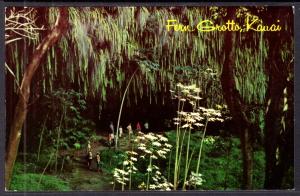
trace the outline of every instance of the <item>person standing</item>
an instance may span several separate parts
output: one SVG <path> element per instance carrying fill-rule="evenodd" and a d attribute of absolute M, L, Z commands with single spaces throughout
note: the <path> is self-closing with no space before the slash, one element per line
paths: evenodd
<path fill-rule="evenodd" d="M 139 122 L 137 122 L 136 129 L 137 133 L 140 133 L 141 131 L 141 126 Z"/>
<path fill-rule="evenodd" d="M 132 134 L 132 127 L 130 122 L 128 126 L 127 127 L 127 128 L 129 135 Z"/>
<path fill-rule="evenodd" d="M 113 133 L 109 133 L 108 139 L 109 147 L 111 147 L 114 143 L 114 134 Z"/>
<path fill-rule="evenodd" d="M 101 171 L 101 167 L 100 160 L 101 162 L 100 158 L 100 154 L 101 153 L 97 152 L 96 157 L 97 167 L 97 171 L 100 172 Z"/>
<path fill-rule="evenodd" d="M 91 169 L 91 167 L 93 156 L 91 151 L 89 151 L 87 158 L 87 164 L 89 169 Z"/>
<path fill-rule="evenodd" d="M 114 126 L 112 121 L 111 120 L 109 127 L 111 132 L 114 134 Z"/>
<path fill-rule="evenodd" d="M 127 127 L 129 140 L 129 143 L 131 143 L 131 139 L 132 129 L 131 123 L 129 123 L 129 125 Z"/>
<path fill-rule="evenodd" d="M 91 150 L 91 145 L 89 140 L 88 139 L 87 150 L 87 155 Z"/>
<path fill-rule="evenodd" d="M 144 124 L 145 131 L 148 131 L 149 129 L 149 124 L 147 120 Z"/>
<path fill-rule="evenodd" d="M 121 125 L 119 128 L 119 137 L 121 138 L 123 134 L 123 129 Z"/>
<path fill-rule="evenodd" d="M 110 139 L 111 138 L 112 145 L 114 145 L 115 139 L 114 137 L 114 133 L 111 133 Z"/>

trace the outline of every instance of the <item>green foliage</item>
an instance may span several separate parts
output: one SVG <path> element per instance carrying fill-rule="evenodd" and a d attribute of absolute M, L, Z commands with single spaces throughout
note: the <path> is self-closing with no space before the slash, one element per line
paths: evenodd
<path fill-rule="evenodd" d="M 242 160 L 240 146 L 240 142 L 238 138 L 225 138 L 218 136 L 207 136 L 204 141 L 203 150 L 203 158 L 201 162 L 200 168 L 200 172 L 204 181 L 202 182 L 201 189 L 206 190 L 236 190 L 240 189 L 242 180 Z M 253 187 L 255 189 L 263 189 L 264 179 L 264 166 L 265 162 L 264 157 L 264 152 L 260 150 L 254 153 Z M 195 149 L 199 148 L 199 141 L 201 141 L 201 135 L 202 135 L 200 131 L 195 131 L 197 132 L 192 133 L 190 140 L 190 146 L 191 152 Z M 171 131 L 166 133 L 169 140 L 172 145 L 176 144 L 176 131 Z M 197 163 L 197 159 L 192 159 L 190 166 L 192 172 L 196 167 Z M 175 160 L 175 153 L 172 151 L 171 164 L 174 164 Z M 180 173 L 181 184 L 183 177 L 183 173 Z M 183 169 L 185 160 L 184 159 L 181 164 L 181 166 Z M 185 140 L 183 148 L 186 149 L 186 145 L 187 141 Z M 171 171 L 171 176 L 173 176 L 173 171 Z M 182 156 L 183 159 L 186 157 Z M 167 174 L 167 171 L 164 172 Z"/>
<path fill-rule="evenodd" d="M 62 180 L 56 177 L 57 176 L 43 175 L 40 185 L 39 182 L 41 176 L 40 174 L 32 173 L 28 173 L 24 174 L 14 175 L 12 179 L 11 186 L 11 190 L 22 191 L 70 191 L 70 188 L 68 184 Z"/>
<path fill-rule="evenodd" d="M 22 155 L 23 156 L 18 156 L 17 162 L 17 171 L 18 171 L 23 174 L 25 173 L 29 173 L 42 172 L 49 161 L 49 166 L 46 171 L 47 172 L 52 170 L 54 165 L 55 165 L 55 159 L 52 158 L 50 161 L 51 154 L 52 154 L 54 150 L 53 147 L 51 147 L 46 149 L 40 154 L 39 161 L 35 161 L 37 160 L 37 154 L 33 153 L 30 153 Z M 63 157 L 59 156 L 58 159 L 58 168 L 61 168 L 63 159 Z M 66 166 L 66 162 L 64 162 L 64 167 Z"/>
<path fill-rule="evenodd" d="M 254 157 L 253 174 L 253 185 L 254 189 L 263 189 L 264 187 L 265 171 L 264 173 L 265 163 L 265 155 L 264 151 L 260 150 L 261 151 L 255 151 L 254 154 L 253 159 Z"/>
<path fill-rule="evenodd" d="M 188 178 L 188 182 L 191 182 L 196 179 L 201 183 L 201 190 L 238 190 L 241 188 L 242 176 L 242 160 L 240 146 L 240 142 L 238 138 L 231 137 L 211 136 L 206 136 L 203 145 L 202 159 L 199 172 L 202 174 L 201 179 L 196 178 Z M 101 159 L 103 162 L 103 167 L 105 172 L 109 172 L 109 174 L 113 175 L 114 168 L 122 168 L 123 162 L 129 158 L 125 152 L 121 151 L 115 151 L 113 149 L 109 150 L 101 151 Z M 263 189 L 264 179 L 264 173 L 265 159 L 263 150 L 254 151 L 253 186 L 254 189 Z M 144 190 L 146 187 L 147 173 L 143 173 L 142 171 L 146 171 L 149 164 L 149 159 L 143 159 L 139 158 L 133 165 L 138 169 L 135 173 L 132 173 L 132 185 L 131 183 L 132 190 L 142 189 L 142 182 L 144 182 Z M 199 149 L 200 142 L 202 137 L 201 131 L 195 131 L 191 133 L 190 144 L 190 154 L 197 149 Z M 167 155 L 167 159 L 163 161 L 159 161 L 155 164 L 163 171 L 161 175 L 167 177 L 170 171 L 170 176 L 169 180 L 173 179 L 173 170 L 168 170 L 169 164 L 169 160 L 168 162 L 169 155 Z M 176 145 L 176 131 L 165 132 L 171 145 Z M 191 160 L 190 167 L 190 171 L 189 176 L 193 177 L 192 172 L 197 168 L 197 160 L 196 156 Z M 171 164 L 170 168 L 173 168 L 175 161 L 175 152 L 173 149 L 170 162 Z M 180 172 L 179 188 L 181 187 L 183 182 L 184 174 L 184 170 Z M 184 168 L 185 164 L 185 150 L 184 149 L 181 164 L 180 168 Z M 187 148 L 187 142 L 188 138 L 186 137 L 183 143 L 183 149 Z M 194 186 L 188 186 L 187 189 L 194 189 Z M 121 189 L 121 187 L 116 187 L 116 189 Z"/>
<path fill-rule="evenodd" d="M 114 174 L 113 173 L 114 168 L 121 166 L 125 157 L 127 157 L 127 155 L 124 151 L 120 150 L 114 151 L 116 150 L 110 149 L 105 149 L 107 150 L 100 151 L 101 159 L 101 160 L 103 163 L 103 167 L 102 169 L 110 174 Z"/>
<path fill-rule="evenodd" d="M 203 171 L 203 175 L 206 180 L 203 184 L 203 188 L 207 190 L 208 189 L 222 190 L 229 189 L 240 189 L 241 185 L 242 169 L 242 161 L 241 152 L 239 148 L 239 139 L 235 138 L 231 138 L 227 141 L 222 138 L 216 138 L 214 144 L 205 145 L 204 150 L 204 158 L 202 166 L 200 170 Z"/>
<path fill-rule="evenodd" d="M 56 142 L 57 136 L 57 132 L 61 131 L 60 143 L 60 147 L 65 149 L 76 148 L 81 148 L 86 142 L 86 140 L 92 137 L 95 138 L 95 123 L 82 117 L 81 112 L 86 110 L 86 103 L 81 93 L 76 92 L 72 90 L 67 91 L 62 89 L 53 92 L 51 95 L 47 96 L 45 103 L 48 108 L 51 115 L 51 127 L 48 128 L 47 134 L 48 142 L 50 141 L 50 146 Z"/>
<path fill-rule="evenodd" d="M 14 169 L 11 185 L 10 190 L 17 191 L 69 191 L 70 189 L 69 184 L 66 182 L 55 176 L 47 175 L 43 175 L 42 178 L 41 178 L 41 174 L 33 173 L 31 173 L 32 169 L 33 168 L 29 169 L 31 164 L 27 164 L 16 162 Z M 39 184 L 40 180 L 41 179 L 41 184 L 40 182 Z"/>
<path fill-rule="evenodd" d="M 285 189 L 293 189 L 294 187 L 294 167 L 290 167 L 286 173 L 284 179 L 283 178 L 282 188 Z"/>
<path fill-rule="evenodd" d="M 81 148 L 81 145 L 78 143 L 74 143 L 75 150 L 76 148 L 77 150 Z"/>

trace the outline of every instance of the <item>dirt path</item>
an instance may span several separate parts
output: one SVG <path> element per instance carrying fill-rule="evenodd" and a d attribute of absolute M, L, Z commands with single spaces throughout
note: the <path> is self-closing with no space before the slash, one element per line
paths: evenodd
<path fill-rule="evenodd" d="M 112 188 L 109 183 L 110 177 L 106 173 L 102 172 L 100 173 L 94 170 L 89 170 L 86 166 L 85 162 L 79 162 L 75 161 L 73 167 L 74 165 L 74 167 L 71 174 L 67 180 L 68 180 L 70 185 L 73 190 L 90 191 L 100 191 L 111 190 Z"/>
<path fill-rule="evenodd" d="M 86 155 L 86 149 L 82 149 L 74 152 L 72 172 L 64 173 L 63 176 L 64 180 L 68 181 L 70 185 L 73 190 L 90 191 L 105 191 L 112 190 L 112 185 L 110 184 L 111 178 L 111 174 L 106 173 L 105 171 L 101 172 L 97 172 L 95 158 L 92 160 L 92 166 L 91 170 L 88 169 L 85 157 Z M 96 153 L 103 150 L 108 149 L 108 147 L 103 144 L 103 142 L 96 141 L 91 144 L 93 156 L 94 158 L 96 154 Z M 126 148 L 127 141 L 125 137 L 120 140 L 120 147 Z M 63 153 L 68 153 L 67 151 Z"/>

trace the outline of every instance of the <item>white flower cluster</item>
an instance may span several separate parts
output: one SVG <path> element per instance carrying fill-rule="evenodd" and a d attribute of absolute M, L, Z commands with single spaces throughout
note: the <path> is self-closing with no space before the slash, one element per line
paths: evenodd
<path fill-rule="evenodd" d="M 137 148 L 146 154 L 144 154 L 139 155 L 141 158 L 150 157 L 154 159 L 163 158 L 165 159 L 168 152 L 170 152 L 170 150 L 172 147 L 173 146 L 166 142 L 168 142 L 168 139 L 162 135 L 158 134 L 155 134 L 150 132 L 146 134 L 142 133 L 138 136 L 137 137 L 135 141 L 139 141 L 138 145 L 137 143 Z"/>
<path fill-rule="evenodd" d="M 155 160 L 161 158 L 166 159 L 167 154 L 171 151 L 172 145 L 168 144 L 168 139 L 164 136 L 160 134 L 155 134 L 150 132 L 146 134 L 142 133 L 137 137 L 137 141 L 139 141 L 138 145 L 137 143 L 137 148 L 141 151 L 141 155 L 140 158 L 149 158 L 149 160 Z M 146 190 L 148 185 L 149 189 L 152 190 L 171 190 L 172 184 L 168 182 L 167 181 L 160 171 L 160 168 L 156 165 L 152 163 L 150 165 L 150 162 L 146 170 L 147 174 L 147 175 L 151 176 L 151 182 L 148 181 L 149 184 L 141 183 L 138 187 L 142 190 Z"/>
<path fill-rule="evenodd" d="M 176 92 L 171 90 L 172 96 L 177 99 L 181 102 L 185 102 L 187 101 L 194 107 L 196 112 L 191 112 L 177 111 L 177 118 L 174 118 L 174 124 L 176 125 L 180 125 L 180 128 L 188 128 L 193 129 L 193 126 L 200 127 L 205 126 L 201 123 L 205 118 L 209 121 L 219 121 L 223 122 L 224 120 L 222 117 L 221 110 L 217 110 L 208 108 L 200 107 L 197 108 L 196 106 L 198 100 L 202 99 L 202 98 L 198 96 L 200 89 L 196 87 L 196 85 L 195 84 L 186 86 L 180 83 L 176 85 L 177 89 Z M 217 105 L 218 109 L 223 109 L 219 107 L 221 106 Z"/>
<path fill-rule="evenodd" d="M 151 184 L 149 184 L 149 189 L 152 190 L 170 191 L 173 187 L 173 184 L 167 181 L 167 180 L 162 174 L 159 170 L 159 169 L 160 168 L 155 165 L 152 166 L 154 167 L 151 170 L 153 173 L 152 179 L 153 183 Z M 143 182 L 137 187 L 141 190 L 146 190 L 146 186 L 145 182 Z M 153 169 L 153 172 L 152 170 Z"/>
<path fill-rule="evenodd" d="M 120 170 L 122 169 L 115 168 L 114 173 L 114 177 L 117 182 L 123 185 L 126 185 L 126 182 L 130 180 L 129 179 L 128 177 L 125 177 L 129 175 L 129 172 L 124 171 L 126 170 Z"/>
<path fill-rule="evenodd" d="M 152 178 L 154 182 L 154 184 L 150 184 L 149 187 L 152 190 L 171 191 L 172 187 L 173 189 L 173 184 L 167 181 L 167 180 L 164 176 L 160 175 L 156 175 L 152 177 Z"/>
<path fill-rule="evenodd" d="M 138 169 L 134 166 L 135 162 L 137 162 L 137 158 L 133 156 L 137 156 L 138 155 L 136 152 L 132 151 L 126 151 L 127 155 L 128 155 L 127 159 L 123 161 L 123 169 L 114 168 L 114 179 L 119 183 L 123 185 L 126 185 L 126 181 L 127 183 L 130 179 L 129 180 L 129 175 L 133 173 L 136 173 Z"/>
<path fill-rule="evenodd" d="M 131 179 L 131 174 L 136 173 L 138 170 L 134 164 L 140 159 L 144 159 L 148 158 L 153 161 L 160 158 L 166 159 L 167 154 L 171 151 L 172 145 L 168 144 L 168 139 L 164 136 L 160 134 L 155 134 L 150 132 L 146 134 L 140 133 L 134 141 L 137 145 L 138 153 L 134 151 L 126 151 L 127 156 L 126 160 L 124 160 L 122 165 L 123 169 L 115 168 L 114 173 L 114 177 L 116 182 L 122 184 L 122 186 L 126 186 Z M 151 176 L 151 182 L 147 184 L 144 182 L 137 187 L 142 190 L 146 190 L 148 185 L 149 190 L 171 190 L 172 184 L 167 181 L 160 171 L 160 167 L 150 162 L 145 172 L 147 175 Z"/>
<path fill-rule="evenodd" d="M 198 110 L 200 113 L 208 119 L 208 121 L 218 121 L 222 122 L 225 120 L 222 117 L 221 111 L 219 110 L 209 108 L 199 107 Z"/>
<path fill-rule="evenodd" d="M 179 117 L 172 119 L 176 122 L 173 124 L 177 125 L 184 124 L 180 127 L 183 128 L 188 128 L 193 129 L 193 126 L 201 127 L 205 125 L 199 122 L 204 121 L 202 120 L 206 119 L 209 121 L 218 121 L 223 122 L 224 120 L 222 117 L 221 111 L 219 110 L 212 109 L 210 108 L 198 107 L 197 112 L 189 112 L 179 111 L 177 112 L 178 116 Z"/>
<path fill-rule="evenodd" d="M 198 96 L 199 92 L 200 92 L 200 88 L 197 88 L 195 84 L 186 86 L 180 83 L 179 82 L 176 86 L 177 88 L 176 92 L 171 90 L 170 91 L 172 95 L 172 97 L 181 101 L 181 102 L 185 102 L 188 101 L 191 105 L 195 105 L 197 103 L 195 102 L 202 99 L 202 98 Z"/>
<path fill-rule="evenodd" d="M 191 186 L 201 186 L 204 181 L 202 177 L 202 174 L 198 173 L 199 174 L 192 172 L 191 171 L 190 178 L 187 182 L 186 180 L 186 185 Z"/>
<path fill-rule="evenodd" d="M 179 125 L 181 121 L 182 124 L 181 128 L 188 128 L 193 129 L 193 125 L 194 126 L 200 127 L 205 125 L 199 122 L 204 119 L 204 118 L 200 116 L 200 113 L 196 112 L 189 112 L 179 111 L 178 114 L 178 118 L 174 118 L 175 123 L 173 124 Z"/>

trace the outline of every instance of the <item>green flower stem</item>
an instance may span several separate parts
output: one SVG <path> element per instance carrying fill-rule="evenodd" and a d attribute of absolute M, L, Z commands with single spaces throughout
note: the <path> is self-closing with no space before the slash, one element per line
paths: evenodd
<path fill-rule="evenodd" d="M 168 177 L 167 178 L 169 183 L 170 179 L 170 173 L 171 163 L 172 151 L 171 149 L 169 157 L 168 170 Z"/>
<path fill-rule="evenodd" d="M 146 190 L 148 191 L 149 187 L 150 177 L 150 171 L 148 171 L 147 178 Z M 152 158 L 150 155 L 150 159 L 148 168 L 151 168 L 152 171 Z"/>
<path fill-rule="evenodd" d="M 124 191 L 124 174 L 122 174 L 122 191 Z M 123 172 L 124 170 L 124 163 L 123 165 Z"/>
<path fill-rule="evenodd" d="M 188 163 L 188 169 L 190 167 L 191 161 L 195 151 L 195 149 L 193 149 Z"/>
<path fill-rule="evenodd" d="M 180 176 L 180 168 L 181 158 L 183 142 L 185 137 L 185 132 L 187 131 L 184 132 L 182 141 L 180 145 L 181 131 L 181 119 L 179 114 L 178 113 L 177 117 L 179 120 L 179 124 L 177 125 L 176 134 L 176 148 L 175 163 L 174 176 L 174 180 L 173 189 L 176 190 L 177 190 L 178 181 Z M 180 106 L 181 101 L 179 100 L 178 106 L 178 110 L 176 110 L 180 112 L 183 111 L 184 105 L 184 104 L 186 102 L 182 101 L 181 109 Z M 180 147 L 180 151 L 179 149 Z"/>
<path fill-rule="evenodd" d="M 188 172 L 189 168 L 188 169 L 189 155 L 190 140 L 191 134 L 191 128 L 189 128 L 188 142 L 187 145 L 186 157 L 185 170 L 184 175 L 183 188 L 181 189 L 186 190 L 186 187 L 185 186 Z"/>
<path fill-rule="evenodd" d="M 178 172 L 179 176 L 178 174 L 178 181 L 180 177 L 180 173 L 181 159 L 182 155 L 183 147 L 184 142 L 186 133 L 186 129 L 185 129 L 183 134 L 180 146 L 179 156 L 178 159 L 179 159 L 178 162 Z"/>
<path fill-rule="evenodd" d="M 130 170 L 131 170 L 129 178 L 129 190 L 131 190 L 131 183 L 132 175 L 133 167 L 133 163 L 131 159 L 130 162 Z M 133 146 L 131 149 L 131 152 L 133 152 Z M 132 156 L 133 155 L 129 156 L 132 157 Z"/>
<path fill-rule="evenodd" d="M 177 185 L 178 177 L 177 178 L 178 172 L 178 160 L 179 144 L 180 133 L 179 130 L 179 124 L 177 124 L 176 129 L 176 147 L 175 158 L 174 173 L 174 180 L 173 187 L 175 191 L 177 189 Z M 178 102 L 178 107 L 177 111 L 181 110 L 180 109 L 180 99 Z M 179 118 L 179 114 L 177 114 L 177 118 Z"/>
<path fill-rule="evenodd" d="M 130 170 L 131 168 L 131 171 L 129 175 L 129 190 L 131 190 L 131 186 L 132 172 L 132 164 Z"/>
<path fill-rule="evenodd" d="M 113 190 L 114 192 L 115 188 L 115 182 L 116 184 L 115 180 L 115 177 L 114 177 Z"/>
<path fill-rule="evenodd" d="M 198 157 L 197 165 L 196 170 L 196 174 L 198 174 L 200 165 L 201 157 L 202 149 L 205 135 L 207 127 L 208 122 L 208 118 L 206 121 L 204 130 L 200 146 Z"/>

